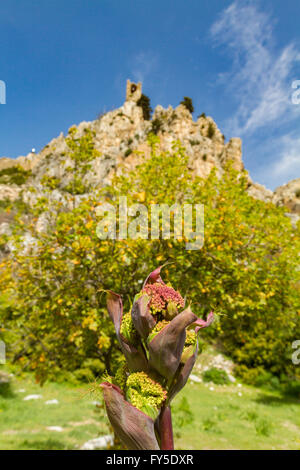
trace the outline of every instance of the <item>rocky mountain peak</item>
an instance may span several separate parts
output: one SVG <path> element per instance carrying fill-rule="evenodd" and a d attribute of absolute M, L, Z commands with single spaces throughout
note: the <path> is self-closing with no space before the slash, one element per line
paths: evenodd
<path fill-rule="evenodd" d="M 160 105 L 156 106 L 151 120 L 145 120 L 139 101 L 142 95 L 142 84 L 127 80 L 126 87 L 126 100 L 122 106 L 104 114 L 94 121 L 88 122 L 82 122 L 76 126 L 78 136 L 83 135 L 85 128 L 93 131 L 95 135 L 95 147 L 99 152 L 100 156 L 91 161 L 91 168 L 85 176 L 89 183 L 96 186 L 109 183 L 112 173 L 122 168 L 132 169 L 144 158 L 148 158 L 150 151 L 147 141 L 148 132 L 153 132 L 159 136 L 161 151 L 171 151 L 173 142 L 179 139 L 185 148 L 189 159 L 189 169 L 196 175 L 206 178 L 214 166 L 217 171 L 217 175 L 221 176 L 226 163 L 231 160 L 235 169 L 239 171 L 244 169 L 242 158 L 242 142 L 240 138 L 232 137 L 227 143 L 224 136 L 213 119 L 203 113 L 195 122 L 192 115 L 185 105 L 181 104 L 174 108 L 170 106 L 165 109 Z M 61 134 L 47 145 L 38 153 L 33 153 L 13 159 L 5 158 L 0 159 L 0 171 L 17 165 L 32 172 L 33 183 L 38 186 L 41 179 L 44 175 L 56 178 L 66 184 L 71 174 L 66 170 L 72 163 L 67 157 L 68 150 L 65 135 Z M 249 192 L 256 198 L 273 202 L 279 205 L 287 205 L 289 210 L 300 213 L 298 193 L 294 191 L 300 180 L 295 180 L 284 187 L 277 189 L 274 194 L 262 186 L 253 182 L 249 176 Z M 12 185 L 2 184 L 0 178 L 0 199 L 8 198 L 17 199 L 21 188 Z"/>

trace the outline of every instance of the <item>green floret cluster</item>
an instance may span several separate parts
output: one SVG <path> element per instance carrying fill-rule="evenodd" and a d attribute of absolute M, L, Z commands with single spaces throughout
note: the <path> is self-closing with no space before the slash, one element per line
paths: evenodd
<path fill-rule="evenodd" d="M 189 358 L 192 354 L 194 354 L 197 342 L 197 337 L 196 333 L 192 330 L 186 330 L 186 338 L 182 354 L 181 361 L 183 363 L 185 363 Z"/>
<path fill-rule="evenodd" d="M 148 343 L 167 325 L 171 322 L 164 320 L 161 321 L 159 321 L 152 330 L 147 339 Z"/>
<path fill-rule="evenodd" d="M 117 370 L 115 376 L 115 381 L 118 386 L 124 391 L 125 390 L 128 373 L 128 367 L 126 362 L 123 362 Z"/>
<path fill-rule="evenodd" d="M 186 334 L 185 347 L 192 346 L 196 345 L 197 340 L 197 336 L 195 332 L 192 330 L 186 330 Z"/>
<path fill-rule="evenodd" d="M 126 395 L 131 404 L 140 410 L 147 414 L 155 420 L 159 412 L 159 409 L 165 400 L 167 396 L 167 392 L 163 389 L 161 385 L 150 378 L 146 373 L 142 372 L 138 372 L 130 375 L 127 380 L 126 387 Z"/>
<path fill-rule="evenodd" d="M 129 312 L 123 315 L 121 324 L 120 328 L 120 332 L 121 334 L 130 344 L 135 345 L 137 344 L 139 340 L 139 336 L 137 330 L 136 330 L 132 321 L 131 313 Z"/>

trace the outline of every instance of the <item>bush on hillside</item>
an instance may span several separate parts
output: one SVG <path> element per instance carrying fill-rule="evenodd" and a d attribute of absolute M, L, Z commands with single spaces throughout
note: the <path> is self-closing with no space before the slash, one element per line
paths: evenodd
<path fill-rule="evenodd" d="M 227 372 L 225 370 L 214 367 L 211 368 L 202 373 L 202 378 L 204 382 L 213 382 L 214 384 L 221 385 L 228 385 L 230 382 Z"/>
<path fill-rule="evenodd" d="M 156 135 L 161 131 L 163 127 L 163 123 L 161 119 L 157 118 L 153 120 L 151 124 L 151 132 Z"/>
<path fill-rule="evenodd" d="M 188 111 L 190 111 L 191 115 L 194 111 L 194 108 L 192 100 L 190 97 L 184 97 L 182 101 L 179 103 L 185 106 Z"/>
<path fill-rule="evenodd" d="M 212 139 L 215 134 L 215 130 L 214 126 L 212 122 L 209 122 L 207 133 L 207 137 L 211 139 Z"/>
<path fill-rule="evenodd" d="M 16 165 L 16 166 L 11 167 L 0 170 L 0 184 L 12 184 L 21 185 L 25 184 L 28 179 L 31 175 L 32 174 L 30 170 L 26 170 L 22 167 L 20 165 Z"/>
<path fill-rule="evenodd" d="M 140 98 L 137 102 L 137 105 L 141 107 L 143 112 L 143 116 L 144 120 L 150 120 L 151 116 L 152 110 L 150 103 L 150 98 L 146 95 L 142 94 Z"/>

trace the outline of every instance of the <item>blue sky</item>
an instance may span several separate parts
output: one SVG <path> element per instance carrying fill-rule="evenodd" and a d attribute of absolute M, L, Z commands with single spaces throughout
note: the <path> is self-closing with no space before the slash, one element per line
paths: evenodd
<path fill-rule="evenodd" d="M 72 124 L 95 119 L 99 113 L 121 106 L 124 101 L 126 78 L 143 81 L 143 91 L 151 98 L 152 108 L 159 104 L 177 106 L 184 95 L 192 97 L 195 109 L 195 117 L 203 112 L 212 116 L 226 137 L 240 136 L 243 141 L 243 156 L 246 167 L 254 180 L 272 189 L 300 175 L 300 104 L 292 103 L 292 82 L 300 79 L 300 0 L 229 1 L 221 0 L 7 0 L 1 3 L 0 18 L 0 79 L 6 83 L 6 105 L 0 104 L 0 156 L 16 157 L 27 154 L 34 146 L 38 151 L 62 131 L 66 132 Z"/>

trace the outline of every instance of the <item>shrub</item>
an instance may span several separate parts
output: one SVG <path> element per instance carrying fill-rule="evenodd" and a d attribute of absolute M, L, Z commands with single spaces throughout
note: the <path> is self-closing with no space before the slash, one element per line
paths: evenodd
<path fill-rule="evenodd" d="M 141 107 L 143 112 L 143 116 L 144 120 L 150 120 L 151 116 L 152 110 L 150 103 L 150 98 L 147 96 L 143 94 L 142 94 L 140 98 L 137 102 L 137 106 L 139 106 Z"/>
<path fill-rule="evenodd" d="M 76 126 L 70 128 L 66 141 L 69 149 L 68 156 L 73 161 L 73 166 L 68 168 L 67 169 L 72 176 L 71 180 L 63 189 L 73 195 L 78 195 L 86 193 L 90 191 L 90 186 L 85 179 L 86 174 L 91 168 L 90 162 L 100 156 L 100 154 L 94 147 L 94 140 L 95 132 L 87 128 L 85 129 L 82 137 L 78 137 Z"/>
<path fill-rule="evenodd" d="M 12 201 L 8 198 L 4 198 L 6 199 L 1 199 L 0 202 L 0 209 L 4 209 L 4 210 L 11 207 L 12 203 Z"/>
<path fill-rule="evenodd" d="M 207 133 L 207 137 L 211 139 L 212 139 L 215 134 L 215 128 L 212 122 L 209 122 Z"/>
<path fill-rule="evenodd" d="M 0 397 L 7 398 L 11 398 L 13 397 L 13 393 L 11 388 L 11 384 L 9 383 L 4 382 L 0 382 Z"/>
<path fill-rule="evenodd" d="M 236 376 L 240 377 L 244 383 L 258 387 L 262 387 L 269 390 L 278 390 L 281 394 L 293 397 L 300 398 L 300 380 L 296 380 L 288 377 L 283 374 L 279 376 L 274 375 L 268 371 L 261 367 L 250 369 L 245 366 L 243 364 L 236 366 L 235 371 Z"/>
<path fill-rule="evenodd" d="M 300 399 L 300 381 L 298 380 L 290 380 L 284 387 L 284 394 L 286 394 L 288 396 L 294 397 L 298 399 Z"/>
<path fill-rule="evenodd" d="M 202 377 L 204 382 L 213 382 L 214 384 L 221 385 L 226 385 L 230 383 L 229 377 L 228 376 L 225 370 L 213 367 L 206 371 L 202 373 Z"/>
<path fill-rule="evenodd" d="M 84 194 L 88 191 L 88 187 L 80 176 L 74 176 L 71 181 L 71 182 L 64 186 L 63 190 L 73 195 L 80 195 Z"/>
<path fill-rule="evenodd" d="M 4 374 L 4 373 L 0 371 L 0 397 L 7 398 L 12 398 L 14 395 L 12 390 L 11 385 L 10 379 L 7 374 Z"/>
<path fill-rule="evenodd" d="M 55 177 L 51 177 L 45 174 L 42 178 L 41 180 L 41 184 L 47 188 L 52 190 L 57 188 L 60 186 L 61 180 Z"/>
<path fill-rule="evenodd" d="M 160 130 L 162 129 L 163 123 L 161 119 L 157 118 L 153 120 L 151 124 L 151 133 L 157 135 Z"/>
<path fill-rule="evenodd" d="M 93 382 L 95 379 L 95 377 L 91 370 L 88 368 L 81 368 L 74 371 L 74 376 L 79 382 L 88 383 Z"/>
<path fill-rule="evenodd" d="M 93 358 L 89 358 L 83 362 L 83 367 L 90 370 L 94 376 L 96 378 L 102 376 L 105 370 L 105 368 L 103 364 L 100 359 Z"/>
<path fill-rule="evenodd" d="M 19 164 L 15 166 L 3 169 L 0 172 L 0 184 L 12 184 L 21 185 L 25 184 L 28 179 L 32 174 L 31 170 L 26 170 L 22 168 Z"/>
<path fill-rule="evenodd" d="M 193 106 L 192 99 L 189 97 L 184 97 L 182 101 L 179 103 L 185 106 L 188 111 L 190 111 L 191 115 L 194 111 L 194 107 Z"/>
<path fill-rule="evenodd" d="M 129 148 L 125 151 L 124 156 L 127 157 L 132 153 L 132 149 Z"/>
<path fill-rule="evenodd" d="M 263 372 L 259 374 L 256 378 L 254 385 L 258 387 L 264 387 L 272 389 L 277 389 L 280 387 L 280 383 L 279 378 L 267 371 L 263 371 Z"/>
<path fill-rule="evenodd" d="M 235 376 L 240 378 L 243 382 L 249 385 L 256 385 L 258 380 L 261 375 L 265 373 L 264 369 L 262 367 L 256 368 L 249 368 L 244 364 L 240 364 L 235 367 Z"/>

